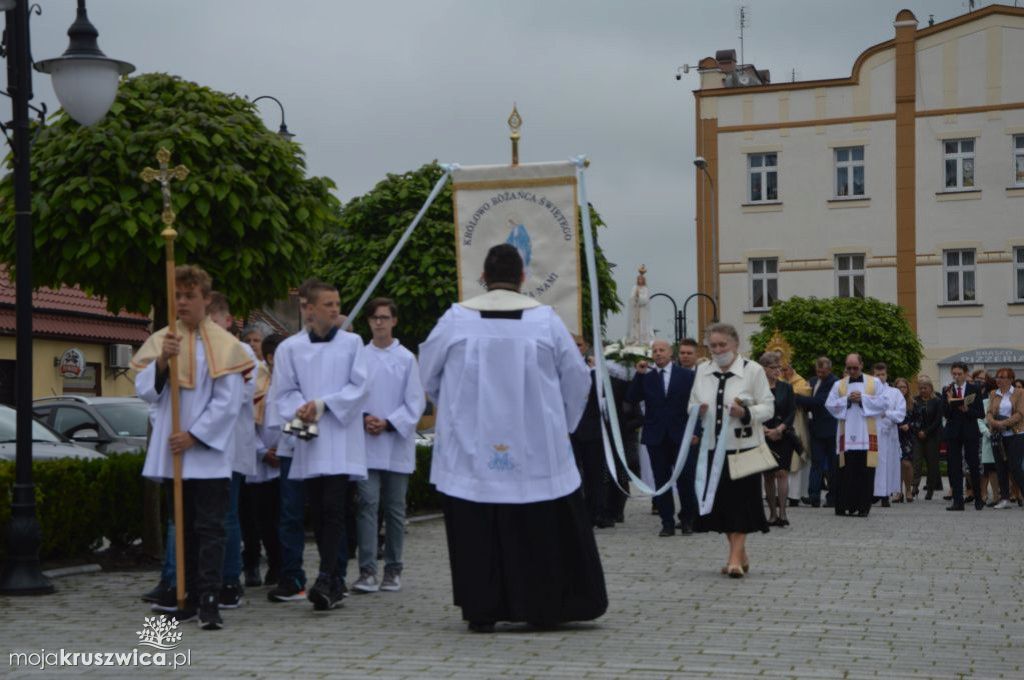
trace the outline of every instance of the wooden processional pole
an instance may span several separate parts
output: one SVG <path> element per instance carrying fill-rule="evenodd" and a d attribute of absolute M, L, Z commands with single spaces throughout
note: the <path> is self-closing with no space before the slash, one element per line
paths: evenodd
<path fill-rule="evenodd" d="M 174 226 L 176 216 L 172 209 L 170 183 L 172 179 L 184 180 L 190 172 L 184 165 L 169 168 L 171 153 L 167 148 L 160 148 L 156 155 L 159 165 L 159 171 L 149 167 L 144 168 L 140 174 L 142 180 L 147 183 L 156 181 L 160 183 L 163 201 L 162 221 L 165 226 L 161 234 L 165 241 L 168 322 L 168 332 L 175 332 L 177 319 L 176 298 L 174 241 L 177 235 Z M 173 456 L 173 489 L 176 565 L 176 597 L 179 610 L 185 608 L 185 589 L 183 497 L 182 482 L 183 464 L 182 453 Z M 173 434 L 180 433 L 180 390 L 177 357 L 171 357 L 168 363 Z"/>

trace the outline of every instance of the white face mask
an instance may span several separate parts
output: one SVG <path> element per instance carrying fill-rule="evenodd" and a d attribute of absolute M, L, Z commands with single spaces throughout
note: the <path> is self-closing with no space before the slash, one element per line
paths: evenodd
<path fill-rule="evenodd" d="M 712 359 L 719 367 L 724 368 L 732 364 L 735 359 L 735 353 L 731 351 L 727 351 L 719 354 L 712 354 Z"/>

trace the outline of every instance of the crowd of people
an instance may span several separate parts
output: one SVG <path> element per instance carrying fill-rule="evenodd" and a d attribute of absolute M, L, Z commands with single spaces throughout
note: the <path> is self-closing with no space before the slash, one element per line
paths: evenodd
<path fill-rule="evenodd" d="M 442 497 L 455 603 L 474 632 L 491 632 L 498 621 L 523 621 L 541 628 L 600 617 L 609 603 L 593 531 L 623 523 L 630 476 L 649 464 L 654 486 L 665 490 L 652 498 L 662 537 L 717 531 L 728 538 L 728 557 L 721 573 L 740 579 L 751 569 L 745 535 L 790 526 L 788 510 L 796 504 L 833 508 L 837 516 L 867 517 L 873 506 L 914 502 L 924 478 L 926 499 L 943 490 L 939 466 L 940 445 L 948 453 L 949 510 L 1020 505 L 1024 482 L 1024 389 L 1008 367 L 990 376 L 954 363 L 952 383 L 938 392 L 928 377 L 919 375 L 915 397 L 906 378 L 889 381 L 887 365 L 875 362 L 867 375 L 862 356 L 850 353 L 838 378 L 828 356 L 817 359 L 815 376 L 805 381 L 778 351 L 751 360 L 740 355 L 738 331 L 728 323 L 711 324 L 704 339 L 710 358 L 701 358 L 697 341 L 653 342 L 650 361 L 640 361 L 632 377 L 616 371 L 609 396 L 622 436 L 609 438 L 610 414 L 601 410 L 593 358 L 584 338 L 571 336 L 554 310 L 519 292 L 524 276 L 520 253 L 506 244 L 490 249 L 483 268 L 487 293 L 451 306 L 419 349 L 419 359 L 394 337 L 400 310 L 391 298 L 375 298 L 364 309 L 370 342 L 343 328 L 338 289 L 311 279 L 299 289 L 304 328 L 288 338 L 248 327 L 236 338 L 228 302 L 201 268 L 186 265 L 176 268 L 177 324 L 152 334 L 133 359 L 138 395 L 151 405 L 152 433 L 142 475 L 165 482 L 170 496 L 175 465 L 181 465 L 183 519 L 169 527 L 165 562 L 158 585 L 143 597 L 154 608 L 212 631 L 224 626 L 220 610 L 240 607 L 246 589 L 265 585 L 270 602 L 310 601 L 317 612 L 333 609 L 349 594 L 346 579 L 350 554 L 358 560 L 354 592 L 398 591 L 402 586 L 406 491 L 416 464 L 415 431 L 429 395 L 438 408 L 430 478 Z M 319 560 L 309 586 L 303 566 L 306 509 L 310 513 Z M 623 456 L 605 456 L 610 441 L 622 441 Z M 184 573 L 178 578 L 176 545 L 183 545 Z"/>

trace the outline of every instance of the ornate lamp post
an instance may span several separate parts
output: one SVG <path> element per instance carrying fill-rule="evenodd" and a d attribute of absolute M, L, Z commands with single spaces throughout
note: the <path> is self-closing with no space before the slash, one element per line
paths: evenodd
<path fill-rule="evenodd" d="M 251 103 L 254 104 L 263 99 L 268 99 L 274 101 L 278 106 L 281 112 L 281 122 L 279 127 L 278 134 L 286 140 L 289 141 L 295 137 L 288 129 L 285 122 L 285 112 L 282 103 L 275 97 L 268 95 L 264 95 L 254 98 Z"/>
<path fill-rule="evenodd" d="M 10 551 L 0 577 L 0 594 L 43 594 L 53 592 L 53 586 L 41 572 L 39 563 L 40 529 L 36 513 L 32 475 L 32 257 L 33 241 L 31 216 L 29 101 L 33 98 L 31 76 L 32 61 L 29 43 L 29 0 L 0 0 L 0 8 L 6 12 L 6 37 L 4 52 L 8 62 L 8 94 L 12 100 L 12 117 L 10 143 L 12 149 L 16 246 L 16 428 L 16 470 L 9 535 Z M 104 117 L 116 95 L 119 77 L 134 70 L 131 64 L 107 58 L 97 46 L 97 30 L 88 20 L 84 0 L 79 0 L 76 20 L 69 29 L 70 45 L 61 57 L 35 63 L 36 70 L 52 74 L 56 95 L 68 114 L 81 124 L 92 125 Z M 35 109 L 43 118 L 44 109 Z"/>

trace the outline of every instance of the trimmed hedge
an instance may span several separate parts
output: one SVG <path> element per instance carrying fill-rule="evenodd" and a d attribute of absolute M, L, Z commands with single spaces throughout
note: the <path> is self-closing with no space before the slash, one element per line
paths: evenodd
<path fill-rule="evenodd" d="M 33 462 L 33 474 L 37 510 L 42 532 L 41 559 L 49 559 L 87 555 L 100 546 L 105 536 L 113 545 L 128 545 L 141 537 L 143 532 L 143 482 L 141 472 L 145 455 L 140 453 L 111 454 L 106 459 L 86 460 L 71 458 Z M 432 448 L 419 446 L 417 450 L 417 468 L 410 481 L 407 499 L 409 512 L 427 512 L 440 509 L 440 495 L 428 482 Z M 0 461 L 0 561 L 6 557 L 8 549 L 8 536 L 15 471 L 14 462 Z"/>

